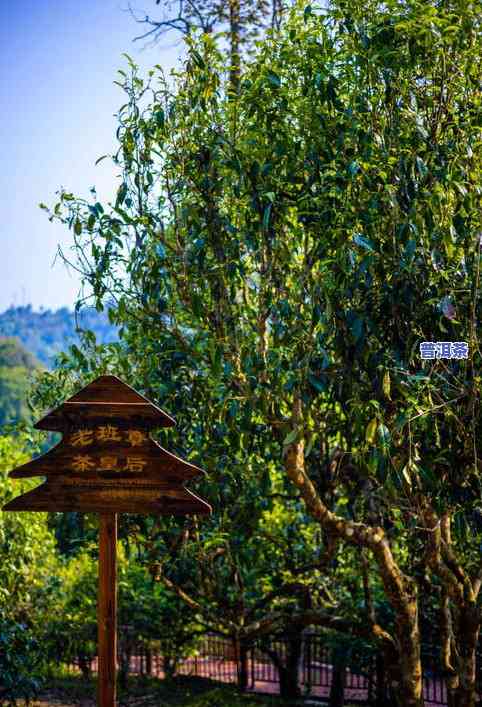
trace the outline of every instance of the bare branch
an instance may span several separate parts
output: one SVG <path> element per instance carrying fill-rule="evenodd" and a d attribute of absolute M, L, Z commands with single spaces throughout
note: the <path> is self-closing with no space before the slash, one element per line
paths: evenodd
<path fill-rule="evenodd" d="M 137 17 L 130 3 L 128 6 L 128 12 L 137 24 L 149 25 L 152 28 L 141 35 L 134 37 L 133 41 L 138 41 L 153 36 L 157 39 L 163 34 L 171 29 L 173 29 L 187 35 L 192 30 L 192 24 L 188 21 L 184 15 L 183 1 L 180 0 L 179 5 L 178 13 L 177 17 L 165 20 L 154 20 L 147 14 L 142 18 Z"/>

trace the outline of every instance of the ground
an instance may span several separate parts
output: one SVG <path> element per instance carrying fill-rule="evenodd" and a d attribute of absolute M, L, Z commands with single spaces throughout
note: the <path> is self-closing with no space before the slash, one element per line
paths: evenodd
<path fill-rule="evenodd" d="M 207 679 L 180 676 L 171 682 L 137 677 L 130 679 L 127 691 L 119 690 L 117 707 L 248 707 L 275 706 L 280 707 L 287 704 L 277 697 L 242 695 L 231 687 L 222 686 Z M 29 707 L 95 707 L 95 683 L 75 677 L 56 679 L 49 688 L 42 691 L 39 698 L 30 703 Z M 26 707 L 25 702 L 18 700 L 17 707 Z"/>

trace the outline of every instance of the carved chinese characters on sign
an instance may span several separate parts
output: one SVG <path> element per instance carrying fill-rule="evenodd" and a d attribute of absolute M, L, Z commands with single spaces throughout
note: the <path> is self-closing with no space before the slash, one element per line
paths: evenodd
<path fill-rule="evenodd" d="M 123 445 L 129 449 L 142 447 L 147 440 L 144 430 L 132 428 L 122 430 L 117 426 L 109 424 L 104 424 L 93 428 L 80 428 L 72 432 L 69 439 L 70 446 L 80 451 L 72 456 L 71 466 L 74 471 L 81 473 L 95 469 L 102 471 L 118 471 L 141 472 L 146 468 L 148 462 L 133 449 L 132 453 L 121 453 L 119 446 Z M 114 443 L 114 449 L 106 451 L 97 458 L 89 454 L 89 449 L 93 444 L 97 449 L 97 443 Z"/>
<path fill-rule="evenodd" d="M 141 446 L 146 439 L 146 437 L 143 432 L 139 430 L 129 429 L 127 432 L 127 436 L 129 443 L 133 446 Z"/>
<path fill-rule="evenodd" d="M 134 429 L 121 430 L 117 427 L 112 425 L 103 425 L 92 429 L 88 428 L 79 429 L 73 432 L 70 437 L 70 444 L 75 447 L 80 446 L 82 447 L 92 445 L 94 441 L 105 442 L 111 441 L 120 442 L 124 442 L 131 446 L 140 446 L 148 439 L 142 430 Z"/>
<path fill-rule="evenodd" d="M 83 455 L 79 454 L 74 457 L 72 461 L 72 468 L 76 471 L 81 471 L 79 472 L 87 471 L 91 469 L 95 468 L 95 464 L 93 460 L 87 455 Z"/>
<path fill-rule="evenodd" d="M 88 429 L 80 429 L 75 432 L 71 437 L 71 444 L 76 447 L 82 447 L 87 446 L 93 443 L 93 431 Z"/>
<path fill-rule="evenodd" d="M 121 442 L 122 438 L 119 430 L 116 426 L 110 425 L 104 425 L 96 428 L 96 439 L 101 442 L 112 441 Z"/>
<path fill-rule="evenodd" d="M 114 470 L 117 468 L 117 464 L 118 458 L 115 456 L 109 456 L 101 456 L 100 458 L 99 471 Z"/>

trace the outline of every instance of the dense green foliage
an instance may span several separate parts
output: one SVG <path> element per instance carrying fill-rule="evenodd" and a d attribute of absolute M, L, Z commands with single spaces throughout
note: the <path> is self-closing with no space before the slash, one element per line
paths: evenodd
<path fill-rule="evenodd" d="M 104 343 L 116 340 L 117 336 L 116 328 L 110 323 L 106 314 L 99 312 L 92 308 L 86 308 L 79 315 L 76 323 L 74 312 L 65 307 L 54 311 L 43 309 L 37 312 L 32 309 L 31 305 L 15 307 L 12 306 L 0 314 L 0 337 L 17 337 L 26 349 L 34 355 L 44 366 L 49 368 L 53 366 L 56 355 L 67 349 L 69 345 L 78 343 L 77 326 L 83 329 L 88 329 L 95 334 L 99 342 Z"/>
<path fill-rule="evenodd" d="M 57 569 L 53 537 L 47 526 L 46 514 L 24 513 L 0 513 L 0 699 L 10 699 L 17 694 L 27 698 L 32 696 L 40 685 L 42 672 L 45 662 L 45 646 L 41 646 L 40 640 L 43 626 L 52 609 L 49 588 Z M 7 477 L 8 471 L 28 460 L 29 454 L 36 449 L 27 438 L 17 438 L 0 436 L 0 508 L 14 496 L 14 485 Z M 24 482 L 20 486 L 25 492 L 36 483 Z M 15 484 L 15 492 L 19 492 L 19 486 Z"/>

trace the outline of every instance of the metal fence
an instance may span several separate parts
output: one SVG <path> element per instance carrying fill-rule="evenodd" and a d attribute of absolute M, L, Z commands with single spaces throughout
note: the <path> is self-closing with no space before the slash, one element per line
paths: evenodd
<path fill-rule="evenodd" d="M 239 651 L 232 640 L 214 635 L 208 635 L 203 638 L 194 654 L 181 657 L 177 663 L 175 674 L 209 678 L 219 682 L 236 684 L 239 680 L 240 670 Z M 319 634 L 307 633 L 302 638 L 298 666 L 298 682 L 302 695 L 309 695 L 311 699 L 328 699 L 333 684 L 336 661 L 332 649 L 326 644 L 326 637 Z M 286 665 L 290 646 L 290 638 L 276 637 L 250 646 L 246 653 L 244 666 L 247 677 L 247 690 L 279 694 L 280 678 L 279 673 L 271 654 L 275 653 L 281 665 Z M 370 705 L 374 703 L 377 679 L 376 654 L 360 652 L 358 656 L 352 652 L 343 664 L 342 675 L 344 695 L 348 703 Z M 423 658 L 423 692 L 427 707 L 447 706 L 447 693 L 438 665 L 435 651 L 425 651 Z M 132 673 L 164 677 L 164 660 L 161 652 L 150 651 L 143 645 L 131 645 L 127 669 Z M 478 653 L 478 673 L 482 678 L 482 653 Z M 119 665 L 126 665 L 126 657 L 119 654 Z M 91 670 L 96 673 L 97 659 L 91 662 Z"/>

